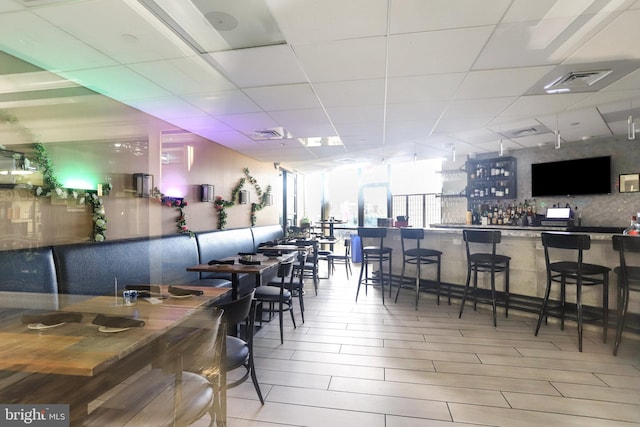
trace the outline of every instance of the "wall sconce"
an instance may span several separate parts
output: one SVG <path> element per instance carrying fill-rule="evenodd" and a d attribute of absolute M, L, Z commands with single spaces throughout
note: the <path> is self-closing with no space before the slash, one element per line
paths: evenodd
<path fill-rule="evenodd" d="M 272 194 L 267 194 L 265 198 L 265 206 L 272 206 L 273 204 L 273 199 Z"/>
<path fill-rule="evenodd" d="M 241 190 L 239 193 L 239 204 L 248 204 L 249 202 L 249 192 L 246 190 Z"/>
<path fill-rule="evenodd" d="M 204 202 L 213 202 L 214 187 L 213 185 L 207 184 L 202 184 L 201 187 L 201 201 Z"/>
<path fill-rule="evenodd" d="M 142 197 L 149 198 L 151 194 L 153 187 L 153 175 L 142 173 L 133 174 L 135 193 L 137 197 Z"/>

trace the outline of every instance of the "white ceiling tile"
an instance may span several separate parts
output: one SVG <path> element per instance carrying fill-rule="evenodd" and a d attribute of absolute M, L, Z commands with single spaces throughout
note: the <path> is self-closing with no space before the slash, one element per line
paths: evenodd
<path fill-rule="evenodd" d="M 268 5 L 282 32 L 289 43 L 294 44 L 327 40 L 346 39 L 385 35 L 387 22 L 387 0 L 321 0 L 298 0 L 293 2 L 288 0 L 267 0 Z"/>
<path fill-rule="evenodd" d="M 128 67 L 162 86 L 173 93 L 180 95 L 187 94 L 197 94 L 205 92 L 213 92 L 226 91 L 236 89 L 235 85 L 230 82 L 210 65 L 201 58 L 197 56 L 191 57 L 148 62 L 129 64 Z"/>
<path fill-rule="evenodd" d="M 535 117 L 546 114 L 553 113 L 560 113 L 579 102 L 589 95 L 585 93 L 578 93 L 574 94 L 562 94 L 525 96 L 521 97 L 508 107 L 501 115 L 503 121 L 510 121 L 509 118 L 518 119 L 522 117 Z"/>
<path fill-rule="evenodd" d="M 195 116 L 200 116 L 204 114 L 202 111 L 185 101 L 177 96 L 166 96 L 168 97 L 156 98 L 147 98 L 128 101 L 130 105 L 147 113 L 155 116 L 167 121 L 174 119 Z"/>
<path fill-rule="evenodd" d="M 510 0 L 394 0 L 391 3 L 390 34 L 440 30 L 452 28 L 474 27 L 497 24 L 512 1 Z"/>
<path fill-rule="evenodd" d="M 454 73 L 450 74 L 426 75 L 419 76 L 399 77 L 389 78 L 387 92 L 387 102 L 392 103 L 413 103 L 422 102 L 426 100 L 442 100 L 451 98 L 456 92 L 465 77 L 465 73 Z"/>
<path fill-rule="evenodd" d="M 183 98 L 203 111 L 214 116 L 230 114 L 247 113 L 253 113 L 262 111 L 252 100 L 239 90 L 232 91 L 205 93 L 194 95 L 185 95 Z"/>
<path fill-rule="evenodd" d="M 114 61 L 87 44 L 72 37 L 67 33 L 61 30 L 39 17 L 28 12 L 0 14 L 0 48 L 7 52 L 44 69 L 52 71 L 67 70 L 114 65 Z M 68 55 L 71 51 L 74 55 Z"/>
<path fill-rule="evenodd" d="M 345 81 L 335 82 L 317 83 L 313 85 L 322 103 L 326 107 L 350 106 L 361 105 L 380 105 L 384 103 L 385 87 L 385 79 L 367 79 L 369 80 Z"/>
<path fill-rule="evenodd" d="M 208 54 L 214 61 L 220 65 L 221 70 L 233 83 L 242 88 L 271 85 L 278 85 L 307 82 L 307 80 L 298 63 L 289 45 L 268 46 L 235 50 L 225 51 Z"/>
<path fill-rule="evenodd" d="M 385 49 L 386 43 L 384 37 L 370 37 L 372 38 L 354 39 L 306 44 L 293 46 L 295 53 L 306 74 L 311 82 L 322 82 L 381 78 L 385 76 Z"/>
<path fill-rule="evenodd" d="M 433 102 L 414 103 L 388 104 L 386 110 L 386 116 L 389 121 L 422 120 L 426 122 L 428 127 L 430 127 L 429 123 L 433 123 L 437 121 L 443 113 L 447 105 L 447 101 L 431 101 Z"/>
<path fill-rule="evenodd" d="M 465 72 L 469 70 L 494 29 L 490 26 L 472 28 L 397 35 L 391 36 L 389 43 L 389 76 L 393 77 L 426 74 Z"/>
<path fill-rule="evenodd" d="M 349 123 L 382 123 L 384 118 L 384 108 L 382 104 L 377 105 L 352 106 L 338 107 L 331 107 L 326 109 L 332 122 L 337 126 Z"/>
<path fill-rule="evenodd" d="M 309 84 L 294 84 L 290 85 L 268 86 L 250 88 L 244 89 L 244 93 L 248 96 L 259 106 L 266 111 L 319 108 L 321 107 L 320 103 Z"/>
<path fill-rule="evenodd" d="M 66 32 L 92 46 L 108 56 L 123 64 L 187 56 L 196 54 L 184 45 L 180 46 L 173 43 L 175 36 L 167 31 L 159 31 L 148 20 L 132 11 L 131 7 L 122 0 L 96 0 L 88 2 L 73 2 L 65 3 L 56 7 L 46 7 L 35 9 L 35 13 L 60 28 L 64 28 Z"/>
<path fill-rule="evenodd" d="M 124 66 L 107 67 L 75 71 L 69 74 L 60 73 L 82 85 L 112 98 L 122 101 L 144 98 L 154 98 L 169 95 L 169 92 Z"/>
<path fill-rule="evenodd" d="M 232 128 L 244 132 L 249 133 L 256 131 L 269 129 L 281 126 L 281 124 L 276 121 L 266 113 L 248 113 L 246 114 L 237 114 L 217 115 L 216 118 Z"/>
<path fill-rule="evenodd" d="M 533 67 L 498 70 L 486 70 L 469 72 L 455 95 L 455 99 L 488 97 L 519 96 L 527 91 L 555 67 L 551 66 L 544 66 L 542 67 Z"/>
<path fill-rule="evenodd" d="M 295 137 L 335 136 L 336 132 L 324 111 L 320 109 L 310 109 L 308 110 L 294 110 L 269 112 L 271 116 Z"/>
<path fill-rule="evenodd" d="M 212 132 L 234 131 L 230 127 L 217 120 L 209 115 L 203 114 L 199 115 L 192 115 L 185 117 L 175 118 L 172 123 L 181 128 L 198 134 L 207 137 Z M 203 132 L 207 132 L 206 136 Z"/>
<path fill-rule="evenodd" d="M 500 114 L 518 99 L 517 97 L 501 97 L 499 98 L 469 99 L 452 101 L 448 106 L 443 116 L 445 119 L 454 118 L 485 117 L 489 116 L 494 117 Z"/>

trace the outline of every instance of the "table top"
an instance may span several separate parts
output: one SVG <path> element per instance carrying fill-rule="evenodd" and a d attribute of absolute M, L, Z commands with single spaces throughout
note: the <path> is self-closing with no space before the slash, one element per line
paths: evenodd
<path fill-rule="evenodd" d="M 203 308 L 211 305 L 230 290 L 226 288 L 215 288 L 181 286 L 179 288 L 204 290 L 204 295 L 179 298 L 159 299 L 153 304 L 143 297 L 133 306 L 123 306 L 120 298 L 105 296 L 57 295 L 14 292 L 2 292 L 0 311 L 0 369 L 36 373 L 87 376 L 94 376 L 107 370 L 109 366 L 158 339 L 162 334 L 186 321 Z M 54 311 L 83 313 L 81 323 L 66 323 L 47 329 L 33 330 L 21 322 L 22 315 L 47 313 Z M 144 327 L 134 327 L 124 331 L 112 333 L 100 331 L 92 322 L 97 314 L 134 318 L 145 322 Z M 166 286 L 161 286 L 162 294 L 168 294 Z"/>
<path fill-rule="evenodd" d="M 252 255 L 252 261 L 260 261 L 260 264 L 252 264 L 248 265 L 239 263 L 240 256 L 227 257 L 220 260 L 223 261 L 233 260 L 234 264 L 200 264 L 193 266 L 187 267 L 187 271 L 208 272 L 246 273 L 259 274 L 281 262 L 286 261 L 293 257 L 295 254 L 286 254 L 276 257 L 268 257 L 262 254 Z"/>

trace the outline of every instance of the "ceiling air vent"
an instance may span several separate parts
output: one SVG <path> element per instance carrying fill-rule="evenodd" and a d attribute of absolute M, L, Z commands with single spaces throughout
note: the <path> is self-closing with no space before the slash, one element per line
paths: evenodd
<path fill-rule="evenodd" d="M 283 139 L 289 137 L 288 133 L 281 127 L 272 128 L 263 130 L 259 130 L 251 132 L 248 136 L 257 141 L 264 140 L 274 140 Z"/>
<path fill-rule="evenodd" d="M 599 70 L 577 71 L 572 71 L 565 74 L 548 84 L 544 88 L 548 93 L 567 92 L 578 89 L 584 89 L 588 88 L 607 76 L 612 73 L 613 70 L 609 69 L 597 69 Z"/>
<path fill-rule="evenodd" d="M 507 138 L 517 138 L 530 136 L 542 134 L 551 132 L 550 130 L 544 126 L 540 125 L 538 126 L 533 126 L 522 128 L 513 129 L 500 132 L 500 134 Z"/>

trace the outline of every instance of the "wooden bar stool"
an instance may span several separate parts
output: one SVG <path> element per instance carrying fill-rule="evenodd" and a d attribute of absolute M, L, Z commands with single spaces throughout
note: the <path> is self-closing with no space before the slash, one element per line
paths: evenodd
<path fill-rule="evenodd" d="M 420 243 L 424 238 L 424 229 L 404 228 L 400 228 L 403 262 L 401 276 L 401 280 L 404 281 L 405 275 L 405 269 L 407 264 L 416 265 L 415 286 L 415 308 L 418 308 L 420 285 L 421 265 L 436 265 L 436 275 L 437 303 L 439 306 L 440 300 L 441 272 L 441 258 L 442 252 L 437 250 L 420 247 Z M 406 248 L 408 240 L 415 240 L 415 247 L 411 248 Z M 397 302 L 401 287 L 402 282 L 398 287 L 395 300 Z M 448 302 L 450 306 L 450 289 L 449 287 L 448 298 Z"/>
<path fill-rule="evenodd" d="M 576 285 L 576 316 L 578 327 L 579 352 L 582 352 L 583 321 L 582 286 L 603 286 L 602 307 L 603 333 L 603 343 L 607 341 L 608 311 L 608 276 L 610 268 L 600 265 L 585 263 L 583 259 L 583 252 L 590 249 L 590 236 L 583 234 L 542 232 L 541 237 L 545 253 L 545 259 L 547 278 L 547 286 L 535 332 L 537 337 L 543 318 L 547 318 L 549 312 L 558 310 L 561 322 L 561 330 L 563 330 L 566 313 L 566 285 Z M 550 292 L 553 283 L 560 283 L 560 304 L 556 307 L 548 307 Z"/>
<path fill-rule="evenodd" d="M 391 296 L 392 272 L 391 274 L 392 260 L 392 248 L 384 246 L 384 240 L 387 232 L 386 228 L 366 228 L 362 227 L 358 229 L 358 235 L 360 238 L 360 247 L 362 256 L 362 260 L 356 296 L 357 301 L 361 285 L 365 284 L 365 296 L 369 285 L 379 284 L 381 286 L 382 302 L 384 306 L 384 286 L 386 281 L 389 286 L 390 297 Z M 368 265 L 371 264 L 378 264 L 379 269 L 377 277 L 369 277 Z M 372 239 L 377 240 L 378 245 L 370 246 L 365 246 L 364 239 Z M 386 279 L 383 270 L 383 262 L 388 262 L 388 271 Z"/>
<path fill-rule="evenodd" d="M 467 257 L 467 278 L 459 314 L 459 318 L 461 318 L 470 285 L 471 276 L 473 272 L 474 286 L 474 311 L 476 310 L 478 298 L 477 282 L 478 280 L 478 272 L 490 273 L 491 299 L 493 314 L 493 319 L 494 327 L 497 326 L 495 279 L 496 273 L 504 273 L 504 291 L 505 317 L 508 317 L 509 301 L 509 271 L 510 257 L 505 255 L 496 254 L 496 247 L 501 241 L 501 232 L 498 230 L 470 230 L 464 229 L 463 236 L 465 242 Z M 481 249 L 477 251 L 479 245 Z"/>

